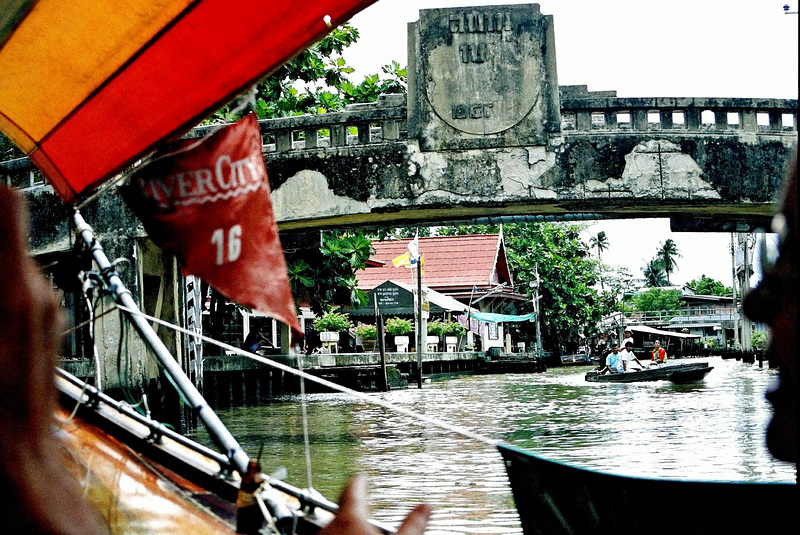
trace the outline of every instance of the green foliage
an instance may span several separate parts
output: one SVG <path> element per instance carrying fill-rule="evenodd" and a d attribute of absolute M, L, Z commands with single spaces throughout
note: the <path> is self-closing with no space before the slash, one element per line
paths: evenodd
<path fill-rule="evenodd" d="M 383 94 L 405 93 L 407 84 L 407 70 L 394 61 L 382 68 L 383 76 L 377 74 L 367 75 L 361 83 L 354 83 L 347 78 L 355 72 L 347 63 L 343 56 L 345 49 L 358 40 L 359 32 L 347 23 L 335 29 L 310 48 L 306 49 L 266 78 L 256 84 L 254 93 L 246 96 L 245 100 L 249 102 L 249 108 L 254 109 L 259 119 L 282 117 L 306 114 L 315 114 L 341 110 L 348 104 L 376 101 Z M 227 118 L 233 107 L 229 104 L 217 112 L 208 122 L 217 123 L 235 120 L 247 113 L 249 109 L 241 109 Z"/>
<path fill-rule="evenodd" d="M 601 288 L 605 294 L 605 283 L 603 275 L 603 270 L 601 254 L 604 251 L 609 247 L 609 242 L 606 234 L 604 231 L 600 231 L 596 236 L 592 236 L 589 241 L 589 245 L 590 249 L 597 249 L 598 265 L 599 270 L 598 275 L 600 280 Z"/>
<path fill-rule="evenodd" d="M 733 295 L 733 291 L 731 287 L 727 287 L 722 283 L 711 278 L 703 274 L 699 280 L 696 279 L 689 282 L 687 286 L 693 290 L 698 295 L 710 295 L 728 297 Z"/>
<path fill-rule="evenodd" d="M 459 323 L 455 322 L 447 322 L 444 327 L 444 334 L 451 336 L 458 336 L 463 335 L 466 331 L 465 326 Z"/>
<path fill-rule="evenodd" d="M 761 350 L 765 349 L 767 340 L 767 333 L 762 331 L 753 331 L 751 337 L 751 344 L 754 349 Z"/>
<path fill-rule="evenodd" d="M 348 317 L 342 313 L 330 312 L 316 319 L 313 324 L 314 331 L 322 332 L 326 331 L 337 332 L 345 331 L 350 328 L 352 324 Z"/>
<path fill-rule="evenodd" d="M 394 317 L 387 320 L 385 327 L 386 332 L 392 335 L 404 335 L 410 333 L 412 330 L 412 326 L 411 321 L 402 318 Z"/>
<path fill-rule="evenodd" d="M 365 268 L 367 261 L 374 251 L 369 240 L 362 231 L 350 231 L 343 233 L 333 231 L 322 234 L 321 245 L 316 248 L 301 248 L 287 253 L 287 268 L 292 291 L 296 301 L 306 301 L 314 313 L 320 315 L 332 306 L 357 307 L 365 305 L 368 300 L 366 293 L 358 287 L 356 272 Z"/>
<path fill-rule="evenodd" d="M 600 231 L 597 235 L 590 238 L 589 245 L 591 249 L 596 249 L 598 254 L 598 259 L 600 259 L 602 252 L 608 249 L 609 243 L 606 233 L 604 231 Z"/>
<path fill-rule="evenodd" d="M 435 321 L 431 321 L 427 323 L 427 335 L 443 335 L 445 331 L 445 325 L 443 322 Z"/>
<path fill-rule="evenodd" d="M 642 269 L 643 275 L 647 282 L 648 287 L 655 288 L 669 285 L 668 282 L 663 261 L 657 258 L 652 258 Z"/>
<path fill-rule="evenodd" d="M 377 339 L 377 328 L 375 325 L 365 324 L 357 326 L 355 330 L 357 335 L 366 340 L 373 340 Z"/>
<path fill-rule="evenodd" d="M 583 226 L 570 223 L 534 223 L 507 225 L 503 226 L 509 263 L 520 289 L 530 294 L 533 290 L 529 283 L 536 281 L 536 270 L 540 280 L 539 286 L 542 339 L 545 347 L 556 347 L 577 339 L 582 332 L 589 334 L 600 320 L 602 310 L 600 297 L 594 287 L 598 281 L 599 271 L 598 263 L 592 260 L 587 245 L 579 239 Z"/>
<path fill-rule="evenodd" d="M 707 349 L 715 349 L 720 347 L 716 338 L 712 337 L 703 337 L 698 342 L 701 347 Z"/>
<path fill-rule="evenodd" d="M 603 303 L 598 293 L 593 287 L 599 280 L 599 263 L 591 258 L 588 246 L 579 238 L 584 226 L 570 223 L 514 223 L 502 225 L 509 264 L 517 285 L 516 290 L 533 297 L 532 282 L 536 282 L 536 273 L 538 269 L 540 284 L 539 290 L 542 337 L 544 347 L 554 347 L 576 339 L 583 333 L 591 335 L 603 312 Z M 467 235 L 497 233 L 501 228 L 497 225 L 461 225 L 440 227 L 436 230 L 439 235 Z M 508 312 L 521 314 L 533 311 L 531 301 L 526 301 Z"/>
<path fill-rule="evenodd" d="M 669 286 L 669 275 L 674 272 L 677 267 L 677 263 L 675 259 L 682 256 L 678 252 L 675 242 L 671 239 L 667 239 L 660 247 L 657 252 L 656 258 L 660 261 L 663 270 L 666 276 L 667 284 Z"/>
<path fill-rule="evenodd" d="M 680 308 L 682 295 L 679 290 L 662 290 L 658 288 L 652 288 L 646 292 L 636 296 L 633 298 L 637 311 L 668 311 Z"/>

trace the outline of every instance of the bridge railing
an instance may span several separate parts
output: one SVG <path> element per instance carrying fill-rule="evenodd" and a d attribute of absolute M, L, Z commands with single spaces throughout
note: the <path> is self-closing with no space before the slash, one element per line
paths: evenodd
<path fill-rule="evenodd" d="M 577 98 L 565 99 L 561 101 L 562 132 L 567 135 L 622 132 L 659 132 L 685 133 L 797 135 L 797 100 L 786 99 L 714 98 Z M 308 150 L 333 149 L 407 140 L 407 108 L 405 95 L 385 95 L 376 103 L 350 105 L 345 111 L 321 114 L 259 120 L 266 155 Z M 44 180 L 28 159 L 24 157 L 0 162 L 0 182 L 22 189 L 43 185 Z M 202 137 L 217 126 L 212 125 L 194 128 L 187 137 Z"/>
<path fill-rule="evenodd" d="M 629 131 L 633 132 L 658 131 L 697 133 L 707 132 L 716 134 L 725 133 L 788 134 L 797 132 L 797 100 L 787 99 L 711 98 L 627 98 L 610 97 L 606 98 L 580 98 L 561 100 L 562 132 L 568 133 Z"/>
<path fill-rule="evenodd" d="M 344 111 L 312 115 L 305 115 L 280 118 L 259 120 L 263 144 L 263 151 L 267 153 L 311 149 L 345 147 L 353 145 L 367 145 L 375 143 L 390 142 L 406 139 L 406 116 L 407 112 L 405 95 L 387 95 L 375 103 L 349 105 Z M 191 133 L 191 137 L 203 137 L 213 126 L 195 128 Z"/>

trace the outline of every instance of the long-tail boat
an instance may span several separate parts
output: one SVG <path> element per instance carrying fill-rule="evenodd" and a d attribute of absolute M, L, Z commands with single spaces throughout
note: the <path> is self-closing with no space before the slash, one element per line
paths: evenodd
<path fill-rule="evenodd" d="M 662 365 L 652 366 L 648 368 L 621 373 L 604 374 L 592 371 L 586 373 L 585 378 L 586 382 L 602 382 L 623 383 L 667 380 L 678 383 L 684 383 L 702 380 L 713 368 L 705 361 L 692 363 Z"/>
<path fill-rule="evenodd" d="M 299 52 L 304 47 L 375 0 L 343 0 L 288 2 L 201 0 L 120 2 L 116 1 L 11 0 L 0 13 L 0 129 L 26 153 L 70 206 L 94 194 L 106 181 L 152 151 L 159 142 L 176 138 Z M 150 344 L 154 355 L 224 453 L 206 449 L 66 373 L 56 374 L 61 406 L 56 412 L 65 468 L 81 481 L 90 502 L 100 511 L 113 533 L 311 533 L 328 520 L 337 506 L 311 492 L 291 487 L 264 473 L 219 420 L 159 340 L 114 271 L 92 231 L 76 209 L 74 219 L 78 237 L 89 247 L 106 286 L 141 336 Z M 612 476 L 550 462 L 513 447 L 501 447 L 525 533 L 708 533 L 776 530 L 785 525 L 797 498 L 796 485 L 681 482 Z"/>

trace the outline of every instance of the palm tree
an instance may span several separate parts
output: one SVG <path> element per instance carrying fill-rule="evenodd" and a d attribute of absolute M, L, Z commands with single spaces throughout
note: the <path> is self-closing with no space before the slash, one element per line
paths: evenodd
<path fill-rule="evenodd" d="M 667 239 L 661 246 L 657 253 L 657 259 L 661 261 L 663 266 L 663 270 L 666 275 L 667 284 L 669 285 L 669 275 L 674 272 L 677 267 L 677 263 L 675 258 L 681 257 L 675 243 L 672 239 Z"/>
<path fill-rule="evenodd" d="M 589 241 L 590 249 L 597 249 L 601 287 L 601 289 L 604 293 L 604 284 L 602 274 L 602 264 L 601 253 L 609 247 L 608 239 L 604 231 L 600 231 L 596 236 L 591 237 Z"/>
<path fill-rule="evenodd" d="M 659 287 L 668 285 L 668 280 L 665 276 L 665 271 L 663 261 L 657 257 L 647 263 L 643 268 L 643 274 L 649 287 Z"/>

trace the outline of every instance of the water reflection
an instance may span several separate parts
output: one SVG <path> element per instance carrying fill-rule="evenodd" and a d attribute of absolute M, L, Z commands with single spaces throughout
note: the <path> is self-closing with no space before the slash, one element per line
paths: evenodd
<path fill-rule="evenodd" d="M 425 385 L 423 390 L 412 389 L 373 395 L 386 401 L 493 438 L 536 451 L 545 457 L 603 471 L 639 476 L 690 479 L 749 481 L 795 481 L 795 466 L 773 460 L 764 446 L 764 433 L 771 410 L 763 395 L 778 373 L 758 366 L 711 358 L 714 369 L 702 384 L 676 385 L 666 382 L 620 384 L 586 383 L 583 378 L 586 368 L 561 368 L 530 375 L 467 376 Z M 493 447 L 421 424 L 411 418 L 337 394 L 307 396 L 314 487 L 334 499 L 352 472 L 359 471 L 369 475 L 374 516 L 379 520 L 397 524 L 416 503 L 427 502 L 436 508 L 430 533 L 518 533 L 520 529 L 501 458 Z M 282 401 L 263 406 L 232 408 L 219 414 L 248 451 L 255 453 L 264 442 L 263 467 L 287 466 L 290 484 L 306 487 L 301 411 L 295 396 Z M 208 444 L 203 431 L 194 437 Z"/>

